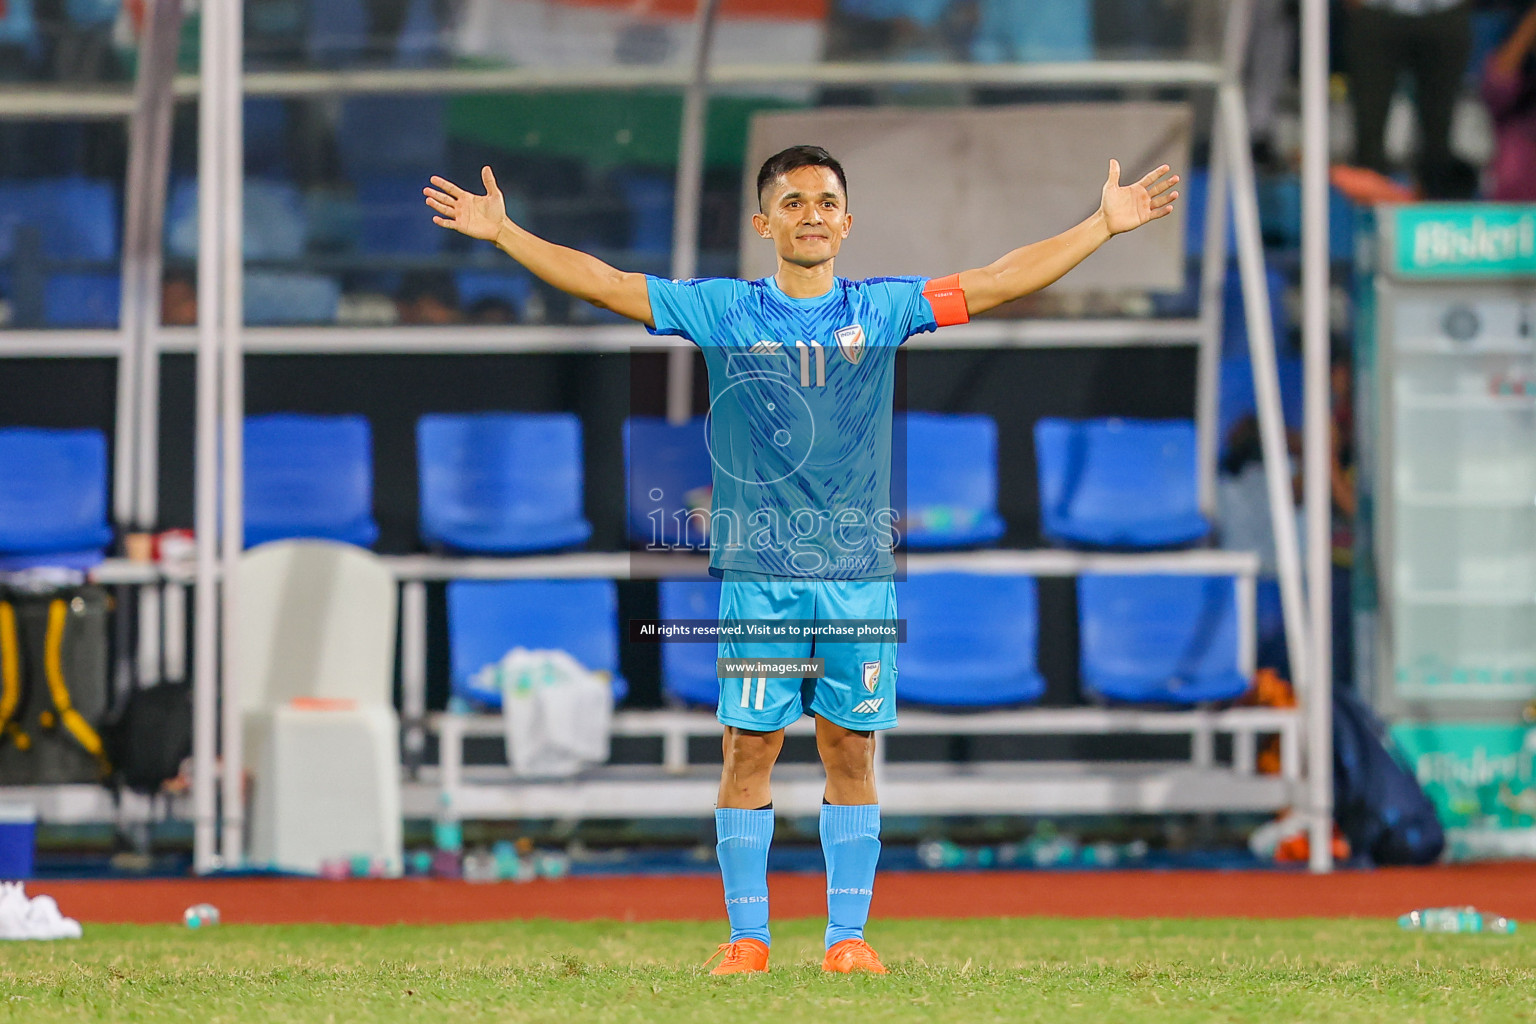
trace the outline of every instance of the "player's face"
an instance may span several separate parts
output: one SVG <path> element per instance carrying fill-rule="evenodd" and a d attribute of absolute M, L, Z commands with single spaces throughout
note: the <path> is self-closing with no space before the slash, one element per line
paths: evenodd
<path fill-rule="evenodd" d="M 784 261 L 804 267 L 816 266 L 835 257 L 851 226 L 846 196 L 836 176 L 829 167 L 807 166 L 795 169 L 781 176 L 771 185 L 765 198 L 764 211 L 753 215 L 753 225 L 761 237 L 773 239 L 778 257 Z"/>

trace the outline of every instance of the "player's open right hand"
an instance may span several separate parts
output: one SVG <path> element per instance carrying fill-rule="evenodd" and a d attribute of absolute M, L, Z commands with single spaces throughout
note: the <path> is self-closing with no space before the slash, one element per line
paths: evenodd
<path fill-rule="evenodd" d="M 441 177 L 433 176 L 430 180 L 434 187 L 423 188 L 426 204 L 439 214 L 432 219 L 437 225 L 455 230 L 474 238 L 494 241 L 506 218 L 504 198 L 488 165 L 482 168 L 482 181 L 487 190 L 486 195 L 476 195 L 465 190 Z"/>

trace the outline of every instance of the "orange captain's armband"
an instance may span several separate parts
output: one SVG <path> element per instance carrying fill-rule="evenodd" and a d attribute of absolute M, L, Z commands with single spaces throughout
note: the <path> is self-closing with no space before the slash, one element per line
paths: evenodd
<path fill-rule="evenodd" d="M 964 293 L 959 284 L 959 273 L 940 278 L 928 280 L 923 289 L 923 294 L 928 300 L 933 310 L 937 326 L 941 327 L 969 323 L 969 316 Z"/>

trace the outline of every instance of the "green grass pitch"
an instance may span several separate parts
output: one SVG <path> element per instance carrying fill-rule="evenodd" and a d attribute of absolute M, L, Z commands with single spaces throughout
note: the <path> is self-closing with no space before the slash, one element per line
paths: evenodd
<path fill-rule="evenodd" d="M 768 976 L 711 978 L 698 966 L 720 940 L 721 924 L 528 922 L 374 928 L 343 926 L 224 926 L 200 932 L 167 926 L 89 926 L 82 942 L 5 944 L 0 950 L 0 1021 L 181 1021 L 205 1024 L 422 1021 L 593 1022 L 851 1021 L 1236 1022 L 1500 1022 L 1536 1020 L 1536 962 L 1528 936 L 1406 935 L 1389 920 L 1012 920 L 876 921 L 869 936 L 892 970 L 888 977 L 822 975 L 819 921 L 776 922 L 773 968 Z"/>

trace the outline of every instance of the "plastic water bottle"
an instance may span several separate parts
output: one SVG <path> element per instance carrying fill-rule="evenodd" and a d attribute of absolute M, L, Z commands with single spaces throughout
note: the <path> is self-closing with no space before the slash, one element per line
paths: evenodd
<path fill-rule="evenodd" d="M 201 903 L 188 907 L 184 912 L 184 922 L 189 929 L 201 929 L 216 926 L 220 923 L 220 914 L 218 908 L 209 903 Z"/>
<path fill-rule="evenodd" d="M 500 840 L 492 845 L 492 855 L 498 880 L 506 881 L 515 880 L 519 870 L 520 858 L 513 843 L 506 840 Z"/>
<path fill-rule="evenodd" d="M 433 855 L 432 851 L 419 849 L 409 853 L 406 859 L 406 876 L 411 877 L 427 877 L 432 873 Z"/>
<path fill-rule="evenodd" d="M 462 861 L 463 879 L 468 882 L 497 882 L 497 865 L 494 857 L 488 850 L 476 849 L 465 854 Z"/>
<path fill-rule="evenodd" d="M 966 854 L 958 845 L 946 839 L 924 841 L 917 847 L 917 855 L 920 861 L 926 867 L 932 869 L 951 869 L 963 866 Z"/>
<path fill-rule="evenodd" d="M 1403 915 L 1398 920 L 1399 927 L 1405 930 L 1444 933 L 1482 933 L 1504 935 L 1515 933 L 1518 922 L 1500 915 L 1485 914 L 1470 906 L 1417 909 Z"/>
<path fill-rule="evenodd" d="M 551 880 L 563 878 L 570 872 L 570 859 L 567 854 L 562 851 L 541 852 L 537 859 L 537 870 L 539 877 Z"/>
<path fill-rule="evenodd" d="M 433 823 L 433 833 L 434 845 L 437 850 L 458 853 L 463 851 L 463 837 L 462 826 L 459 821 L 439 819 Z"/>

